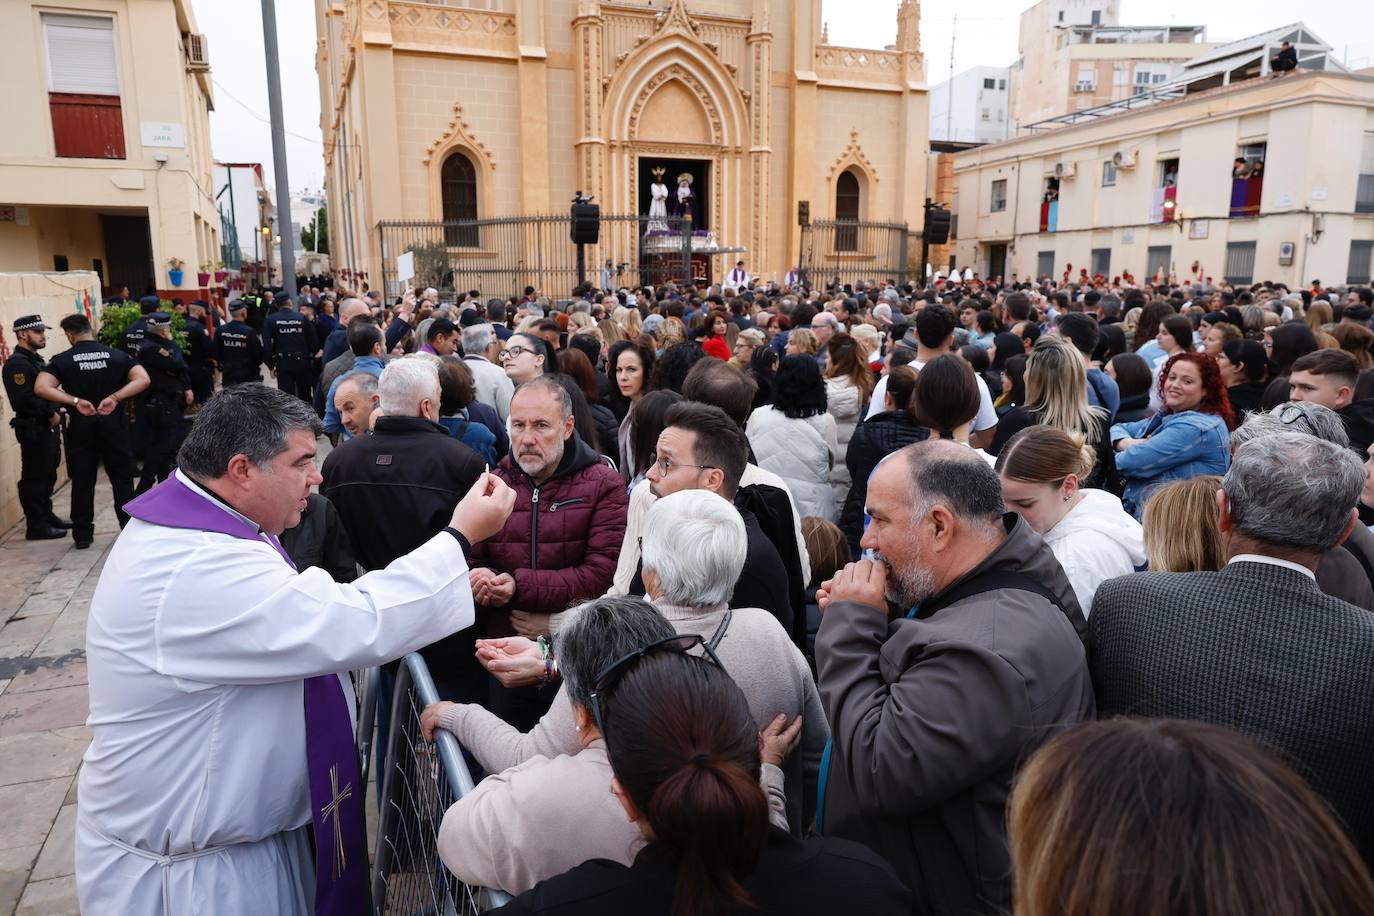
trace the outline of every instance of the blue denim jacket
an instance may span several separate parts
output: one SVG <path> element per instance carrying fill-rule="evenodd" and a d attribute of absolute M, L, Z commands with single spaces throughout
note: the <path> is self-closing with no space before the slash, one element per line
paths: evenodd
<path fill-rule="evenodd" d="M 1205 475 L 1225 475 L 1230 463 L 1229 433 L 1222 417 L 1195 411 L 1186 411 L 1177 414 L 1159 413 L 1153 417 L 1112 426 L 1110 436 L 1112 443 L 1124 438 L 1151 438 L 1116 455 L 1116 469 L 1126 482 L 1122 502 L 1125 509 L 1139 520 L 1151 492 L 1165 482 Z"/>

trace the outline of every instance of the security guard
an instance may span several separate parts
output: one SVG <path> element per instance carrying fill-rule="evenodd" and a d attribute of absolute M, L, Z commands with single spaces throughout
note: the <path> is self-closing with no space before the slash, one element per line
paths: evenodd
<path fill-rule="evenodd" d="M 129 436 L 128 412 L 119 406 L 149 387 L 149 373 L 121 350 L 115 350 L 95 340 L 89 320 L 81 313 L 61 319 L 60 326 L 72 347 L 54 357 L 37 379 L 36 393 L 41 399 L 67 407 L 70 418 L 65 438 L 68 471 L 71 481 L 73 535 L 76 549 L 86 549 L 92 545 L 94 526 L 94 493 L 99 466 L 103 463 L 113 490 L 114 506 L 122 529 L 130 519 L 122 508 L 134 495 L 134 465 Z"/>
<path fill-rule="evenodd" d="M 147 372 L 151 383 L 138 404 L 137 422 L 145 428 L 144 463 L 136 494 L 141 494 L 170 475 L 181 433 L 184 407 L 193 401 L 186 362 L 171 336 L 171 318 L 166 312 L 154 312 L 147 317 L 147 330 L 137 361 Z"/>
<path fill-rule="evenodd" d="M 206 303 L 198 300 L 191 303 L 186 319 L 185 330 L 188 338 L 189 350 L 185 355 L 195 403 L 203 405 L 214 392 L 214 379 L 212 361 L 212 344 L 206 324 Z"/>
<path fill-rule="evenodd" d="M 60 458 L 60 415 L 55 406 L 37 397 L 34 389 L 38 376 L 46 366 L 38 351 L 46 346 L 46 327 L 38 314 L 19 317 L 12 326 L 17 338 L 17 347 L 0 368 L 6 392 L 15 415 L 10 421 L 20 445 L 21 474 L 17 489 L 20 503 L 25 515 L 28 540 L 61 539 L 71 524 L 58 519 L 53 513 L 51 495 L 56 482 L 56 471 Z"/>
<path fill-rule="evenodd" d="M 245 320 L 248 306 L 242 298 L 229 303 L 230 321 L 220 326 L 214 337 L 214 354 L 221 372 L 221 386 L 226 387 L 237 384 L 261 381 L 260 367 L 264 361 L 262 344 L 259 335 Z"/>
<path fill-rule="evenodd" d="M 281 292 L 273 302 L 279 309 L 267 318 L 264 329 L 264 353 L 268 363 L 276 372 L 279 389 L 295 395 L 308 404 L 312 402 L 312 360 L 320 348 L 314 323 L 292 308 L 290 296 Z"/>

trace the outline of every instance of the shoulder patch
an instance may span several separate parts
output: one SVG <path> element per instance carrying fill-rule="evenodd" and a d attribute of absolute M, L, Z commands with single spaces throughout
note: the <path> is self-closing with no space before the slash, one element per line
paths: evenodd
<path fill-rule="evenodd" d="M 158 351 L 161 356 L 170 358 L 171 352 L 166 348 L 160 347 Z"/>
<path fill-rule="evenodd" d="M 12 377 L 16 385 L 23 386 L 26 384 L 26 375 L 23 373 L 15 373 Z"/>
<path fill-rule="evenodd" d="M 376 456 L 375 463 L 378 466 L 390 466 L 393 460 L 393 456 L 389 454 L 384 454 Z"/>

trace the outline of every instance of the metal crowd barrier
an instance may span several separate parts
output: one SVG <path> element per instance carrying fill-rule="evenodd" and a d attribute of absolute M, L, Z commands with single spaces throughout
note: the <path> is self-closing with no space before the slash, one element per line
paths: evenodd
<path fill-rule="evenodd" d="M 445 810 L 473 789 L 473 782 L 454 735 L 436 730 L 434 743 L 426 742 L 420 728 L 420 715 L 425 706 L 440 699 L 422 656 L 414 652 L 404 659 L 398 671 L 384 773 L 379 774 L 381 805 L 372 879 L 372 900 L 378 914 L 441 916 L 477 914 L 509 902 L 509 896 L 497 890 L 467 885 L 449 872 L 437 855 L 437 834 Z"/>

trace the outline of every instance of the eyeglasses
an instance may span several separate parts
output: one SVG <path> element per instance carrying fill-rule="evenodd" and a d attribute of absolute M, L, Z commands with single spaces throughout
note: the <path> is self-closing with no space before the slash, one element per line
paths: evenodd
<path fill-rule="evenodd" d="M 515 358 L 523 354 L 536 352 L 532 348 L 528 348 L 520 345 L 513 345 L 503 350 L 499 357 L 503 360 Z"/>
<path fill-rule="evenodd" d="M 665 476 L 669 474 L 675 469 L 681 467 L 692 467 L 700 469 L 721 469 L 717 466 L 714 466 L 674 462 L 670 457 L 664 456 L 655 459 L 654 463 L 658 468 L 661 474 Z"/>
<path fill-rule="evenodd" d="M 1275 416 L 1285 425 L 1291 425 L 1301 421 L 1307 428 L 1307 432 L 1316 437 L 1321 438 L 1313 422 L 1306 412 L 1292 402 L 1281 405 Z"/>
<path fill-rule="evenodd" d="M 711 646 L 701 634 L 680 634 L 656 641 L 611 663 L 594 681 L 589 701 L 596 725 L 604 738 L 606 733 L 601 706 L 601 698 L 638 662 L 649 655 L 664 652 L 686 653 L 698 645 L 702 647 L 708 660 L 719 668 L 724 669 Z"/>

